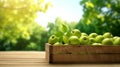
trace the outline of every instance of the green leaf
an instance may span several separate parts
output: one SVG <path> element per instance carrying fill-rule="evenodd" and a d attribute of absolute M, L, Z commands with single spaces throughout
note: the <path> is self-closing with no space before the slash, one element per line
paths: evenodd
<path fill-rule="evenodd" d="M 55 35 L 59 37 L 62 36 L 63 36 L 64 33 L 60 31 L 56 32 Z"/>
<path fill-rule="evenodd" d="M 64 24 L 62 24 L 60 30 L 63 32 L 67 32 L 68 31 L 68 27 Z"/>

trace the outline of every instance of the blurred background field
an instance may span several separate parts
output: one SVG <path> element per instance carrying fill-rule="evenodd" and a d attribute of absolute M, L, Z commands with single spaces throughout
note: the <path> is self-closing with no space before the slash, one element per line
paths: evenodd
<path fill-rule="evenodd" d="M 48 39 L 52 34 L 56 34 L 59 35 L 65 28 L 62 26 L 64 25 L 70 30 L 75 29 L 75 28 L 80 30 L 82 32 L 89 34 L 94 32 L 98 34 L 102 34 L 106 32 L 110 32 L 111 33 L 115 36 L 120 36 L 120 0 L 63 0 L 65 1 L 59 0 L 0 0 L 0 51 L 31 51 L 35 50 L 36 51 L 44 51 L 45 49 L 45 43 L 47 43 Z"/>

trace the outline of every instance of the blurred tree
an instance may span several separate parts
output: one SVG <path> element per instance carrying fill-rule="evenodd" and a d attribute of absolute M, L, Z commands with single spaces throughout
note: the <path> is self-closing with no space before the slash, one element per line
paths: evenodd
<path fill-rule="evenodd" d="M 31 31 L 32 29 L 33 34 L 31 36 L 30 34 L 30 39 L 25 39 L 21 37 L 17 39 L 18 43 L 17 41 L 16 45 L 11 45 L 11 49 L 14 50 L 33 50 L 44 51 L 45 49 L 45 44 L 47 41 L 47 31 L 44 29 L 46 28 L 44 28 L 36 23 L 36 24 L 33 25 Z"/>
<path fill-rule="evenodd" d="M 91 27 L 90 27 L 89 31 L 92 27 L 94 27 L 94 31 L 93 29 L 92 32 L 95 32 L 99 34 L 102 34 L 106 32 L 110 32 L 115 36 L 120 36 L 120 31 L 118 30 L 120 27 L 120 0 L 82 0 L 81 2 L 80 0 L 80 5 L 84 6 L 83 7 L 83 13 L 84 11 L 83 17 L 78 24 L 82 24 L 80 22 L 82 21 L 82 23 L 84 22 L 89 26 L 92 26 L 88 24 L 92 24 L 93 26 Z"/>
<path fill-rule="evenodd" d="M 75 27 L 76 28 L 80 30 L 82 32 L 89 34 L 97 31 L 95 31 L 95 26 L 94 28 L 95 24 L 94 23 L 88 24 L 84 22 L 85 21 L 81 19 L 77 24 Z"/>
<path fill-rule="evenodd" d="M 35 21 L 34 21 L 36 17 L 36 12 L 46 12 L 46 11 L 51 4 L 50 2 L 46 2 L 43 0 L 0 0 L 0 50 L 10 50 L 13 48 L 9 46 L 14 46 L 18 43 L 20 43 L 17 41 L 20 41 L 22 43 L 20 44 L 21 46 L 23 41 L 21 40 L 26 40 L 28 41 L 32 39 L 32 37 L 38 38 L 38 40 L 40 40 L 39 37 L 41 36 L 40 33 L 41 31 L 42 33 L 44 29 L 44 31 L 46 30 L 41 27 L 42 26 L 38 27 L 38 25 L 36 25 Z M 34 43 L 29 43 L 33 45 L 35 43 L 36 45 L 35 41 Z M 24 46 L 25 44 L 23 43 L 23 44 Z M 43 30 L 40 30 L 41 29 Z M 37 35 L 38 34 L 40 35 Z"/>

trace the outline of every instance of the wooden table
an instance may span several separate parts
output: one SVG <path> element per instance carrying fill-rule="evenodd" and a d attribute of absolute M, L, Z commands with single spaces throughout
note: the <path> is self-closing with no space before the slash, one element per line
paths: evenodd
<path fill-rule="evenodd" d="M 120 64 L 49 64 L 46 60 L 45 56 L 45 52 L 31 51 L 1 51 L 0 54 L 0 67 L 120 67 Z"/>

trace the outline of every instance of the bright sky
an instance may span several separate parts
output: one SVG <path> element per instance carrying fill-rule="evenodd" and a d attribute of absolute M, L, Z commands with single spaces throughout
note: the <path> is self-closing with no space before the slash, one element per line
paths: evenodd
<path fill-rule="evenodd" d="M 47 27 L 48 22 L 54 22 L 56 18 L 56 17 L 60 17 L 64 20 L 69 21 L 67 22 L 75 21 L 79 21 L 83 13 L 82 10 L 82 8 L 79 4 L 80 0 L 63 0 L 65 1 L 61 0 L 49 0 L 52 2 L 53 6 L 54 7 L 49 8 L 47 12 L 45 13 L 38 13 L 38 18 L 36 20 L 38 23 L 45 27 Z"/>

